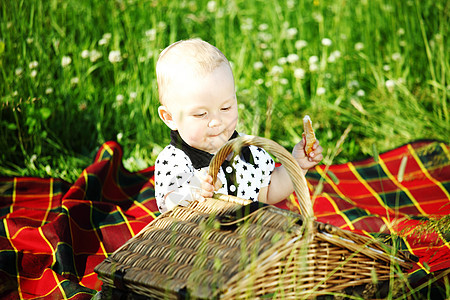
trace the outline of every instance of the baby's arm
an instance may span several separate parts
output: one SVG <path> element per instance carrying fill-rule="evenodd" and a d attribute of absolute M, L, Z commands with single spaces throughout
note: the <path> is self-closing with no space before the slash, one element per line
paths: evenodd
<path fill-rule="evenodd" d="M 287 198 L 294 190 L 292 182 L 287 171 L 283 166 L 278 166 L 272 174 L 270 184 L 266 193 L 262 188 L 258 200 L 270 204 L 275 204 Z M 295 159 L 301 168 L 304 174 L 306 174 L 308 170 L 318 164 L 323 158 L 322 152 L 323 150 L 317 139 L 312 148 L 313 151 L 307 155 L 305 149 L 306 142 L 304 136 L 301 141 L 295 145 L 292 154 Z"/>
<path fill-rule="evenodd" d="M 155 195 L 159 210 L 163 212 L 171 209 L 177 205 L 181 205 L 186 206 L 195 198 L 195 194 L 200 191 L 201 182 L 195 175 L 195 171 L 186 155 L 179 150 L 168 146 L 158 157 L 155 164 Z"/>

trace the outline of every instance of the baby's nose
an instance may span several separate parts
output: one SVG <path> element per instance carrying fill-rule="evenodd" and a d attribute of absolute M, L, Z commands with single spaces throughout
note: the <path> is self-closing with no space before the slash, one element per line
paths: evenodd
<path fill-rule="evenodd" d="M 208 125 L 210 127 L 216 127 L 221 125 L 222 123 L 220 119 L 215 117 L 211 119 Z"/>

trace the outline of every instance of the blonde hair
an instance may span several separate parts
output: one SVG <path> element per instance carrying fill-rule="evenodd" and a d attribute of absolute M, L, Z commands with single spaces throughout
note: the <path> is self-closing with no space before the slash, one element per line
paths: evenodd
<path fill-rule="evenodd" d="M 207 42 L 197 38 L 193 39 L 183 40 L 171 44 L 160 53 L 156 66 L 156 72 L 158 88 L 159 98 L 160 103 L 163 104 L 168 90 L 173 79 L 182 72 L 189 72 L 189 76 L 203 76 L 210 73 L 222 64 L 225 63 L 229 66 L 228 60 L 220 50 Z"/>

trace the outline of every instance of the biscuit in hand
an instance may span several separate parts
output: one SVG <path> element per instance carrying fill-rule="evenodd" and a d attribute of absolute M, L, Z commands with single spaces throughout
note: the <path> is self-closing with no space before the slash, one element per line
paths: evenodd
<path fill-rule="evenodd" d="M 305 150 L 307 157 L 313 150 L 313 146 L 316 141 L 316 139 L 312 124 L 310 117 L 307 114 L 303 119 L 304 131 L 302 135 L 305 136 L 306 140 Z"/>

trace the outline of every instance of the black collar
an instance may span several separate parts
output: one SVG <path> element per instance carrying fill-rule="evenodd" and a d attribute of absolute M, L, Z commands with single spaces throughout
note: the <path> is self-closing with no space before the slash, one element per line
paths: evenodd
<path fill-rule="evenodd" d="M 197 149 L 187 144 L 181 137 L 178 132 L 172 130 L 170 135 L 171 139 L 170 144 L 179 149 L 183 151 L 190 159 L 195 169 L 203 168 L 208 166 L 211 160 L 214 155 L 202 150 Z M 252 163 L 253 159 L 251 152 L 248 146 L 241 148 L 240 157 L 248 163 Z M 231 136 L 230 140 L 235 138 L 239 136 L 239 135 L 235 130 L 232 136 Z"/>

